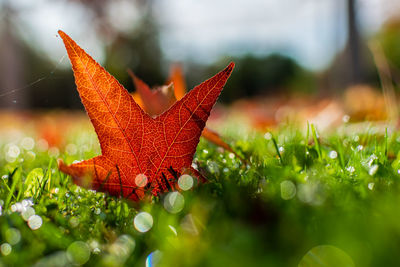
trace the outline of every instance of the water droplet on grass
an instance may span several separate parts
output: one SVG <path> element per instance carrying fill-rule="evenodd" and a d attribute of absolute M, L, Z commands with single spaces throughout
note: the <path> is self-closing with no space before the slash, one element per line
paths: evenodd
<path fill-rule="evenodd" d="M 374 183 L 372 182 L 370 183 L 368 183 L 368 188 L 369 190 L 373 190 L 374 186 Z"/>
<path fill-rule="evenodd" d="M 31 216 L 35 215 L 35 211 L 34 208 L 30 207 L 27 207 L 21 214 L 22 218 L 26 221 L 28 221 L 28 220 Z"/>
<path fill-rule="evenodd" d="M 11 146 L 10 144 L 7 150 L 7 156 L 9 156 L 11 158 L 17 158 L 20 154 L 20 150 L 18 146 L 13 144 Z"/>
<path fill-rule="evenodd" d="M 334 246 L 328 245 L 320 245 L 322 246 L 317 246 L 308 251 L 306 255 L 302 258 L 297 267 L 318 267 L 322 266 L 327 267 L 335 267 L 339 266 L 354 267 L 354 262 L 348 254 L 342 250 Z"/>
<path fill-rule="evenodd" d="M 338 155 L 336 151 L 333 150 L 329 152 L 329 157 L 332 159 L 336 159 Z"/>
<path fill-rule="evenodd" d="M 153 218 L 150 213 L 145 212 L 141 212 L 137 214 L 134 219 L 134 226 L 138 231 L 143 233 L 148 231 L 152 228 L 153 224 Z"/>
<path fill-rule="evenodd" d="M 146 259 L 146 267 L 155 267 L 159 266 L 162 256 L 162 252 L 158 250 L 154 251 L 155 252 L 150 253 Z"/>
<path fill-rule="evenodd" d="M 1 253 L 5 256 L 9 255 L 12 251 L 12 249 L 11 245 L 7 243 L 3 243 L 0 247 Z"/>
<path fill-rule="evenodd" d="M 294 183 L 288 180 L 284 180 L 286 181 L 281 182 L 280 186 L 281 190 L 281 195 L 282 199 L 287 200 L 292 199 L 296 194 L 296 187 Z"/>
<path fill-rule="evenodd" d="M 12 245 L 15 245 L 20 242 L 21 238 L 21 235 L 19 230 L 15 228 L 10 228 L 6 230 L 5 234 L 5 238 L 8 243 Z"/>
<path fill-rule="evenodd" d="M 184 199 L 183 195 L 176 191 L 175 192 L 171 192 L 166 195 L 164 199 L 164 208 L 169 212 L 173 214 L 175 214 L 179 212 L 183 209 L 184 205 Z"/>
<path fill-rule="evenodd" d="M 77 227 L 79 224 L 79 219 L 76 217 L 72 217 L 69 219 L 69 223 L 73 229 L 74 228 Z"/>
<path fill-rule="evenodd" d="M 350 166 L 346 167 L 346 170 L 350 173 L 354 173 L 355 171 L 355 170 L 354 166 Z"/>
<path fill-rule="evenodd" d="M 88 244 L 82 241 L 75 241 L 68 247 L 67 252 L 67 257 L 70 262 L 74 264 L 81 265 L 85 264 L 89 259 L 90 257 L 90 248 Z"/>
<path fill-rule="evenodd" d="M 20 144 L 23 149 L 28 150 L 32 150 L 34 148 L 35 142 L 33 138 L 29 137 L 26 137 L 22 139 Z"/>
<path fill-rule="evenodd" d="M 375 165 L 372 165 L 368 172 L 370 176 L 371 174 L 371 176 L 375 175 L 378 170 L 379 166 L 377 164 L 373 164 Z"/>
<path fill-rule="evenodd" d="M 28 225 L 32 230 L 36 230 L 40 228 L 42 225 L 42 218 L 40 216 L 36 215 L 33 215 L 29 217 L 28 221 Z"/>
<path fill-rule="evenodd" d="M 176 228 L 171 225 L 168 225 L 169 229 L 175 234 L 176 237 L 177 235 L 177 230 L 175 229 Z"/>
<path fill-rule="evenodd" d="M 215 174 L 219 174 L 219 167 L 217 163 L 213 161 L 207 161 L 207 167 L 210 173 Z"/>
<path fill-rule="evenodd" d="M 185 174 L 181 176 L 180 176 L 178 180 L 178 185 L 180 188 L 181 189 L 185 191 L 191 189 L 193 187 L 194 181 L 192 177 L 192 176 Z"/>
<path fill-rule="evenodd" d="M 272 138 L 272 134 L 269 132 L 268 132 L 264 134 L 264 138 L 267 140 L 271 140 Z"/>

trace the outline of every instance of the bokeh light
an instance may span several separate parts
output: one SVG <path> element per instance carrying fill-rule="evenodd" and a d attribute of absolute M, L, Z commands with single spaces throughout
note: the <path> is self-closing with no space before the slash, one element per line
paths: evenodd
<path fill-rule="evenodd" d="M 158 250 L 154 251 L 155 252 L 150 253 L 146 259 L 146 267 L 157 267 L 161 266 L 160 263 L 162 256 L 162 252 Z"/>
<path fill-rule="evenodd" d="M 82 265 L 86 263 L 89 260 L 90 256 L 90 249 L 89 245 L 85 242 L 81 241 L 76 241 L 69 245 L 69 246 L 67 250 L 67 256 L 70 262 L 76 265 Z"/>
<path fill-rule="evenodd" d="M 194 183 L 193 177 L 189 175 L 185 174 L 181 176 L 180 176 L 178 180 L 178 185 L 180 189 L 185 190 L 183 191 L 189 190 L 193 187 Z"/>
<path fill-rule="evenodd" d="M 137 214 L 134 219 L 134 226 L 138 231 L 143 233 L 148 231 L 152 228 L 153 224 L 153 218 L 150 213 L 145 212 L 141 212 Z"/>
<path fill-rule="evenodd" d="M 164 204 L 164 208 L 169 212 L 173 214 L 180 212 L 183 208 L 185 203 L 184 198 L 182 194 L 176 191 L 172 192 L 170 192 L 165 196 L 163 204 Z"/>
<path fill-rule="evenodd" d="M 42 218 L 40 216 L 36 215 L 31 215 L 33 216 L 30 216 L 27 222 L 28 222 L 28 226 L 33 230 L 35 230 L 39 229 L 42 225 Z"/>

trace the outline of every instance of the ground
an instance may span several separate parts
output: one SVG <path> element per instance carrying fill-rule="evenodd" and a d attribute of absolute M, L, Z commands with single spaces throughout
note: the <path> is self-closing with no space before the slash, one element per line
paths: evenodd
<path fill-rule="evenodd" d="M 204 184 L 195 183 L 191 189 L 177 193 L 168 193 L 148 201 L 137 203 L 78 187 L 57 168 L 57 159 L 61 158 L 69 163 L 91 157 L 100 153 L 95 133 L 84 115 L 66 114 L 32 116 L 22 114 L 17 118 L 2 119 L 8 127 L 2 133 L 0 140 L 0 241 L 0 266 L 68 266 L 72 265 L 107 266 L 399 266 L 400 232 L 400 153 L 400 133 L 388 125 L 369 123 L 356 127 L 348 122 L 321 134 L 314 125 L 309 125 L 308 131 L 300 131 L 306 127 L 284 122 L 274 128 L 255 131 L 228 121 L 219 130 L 245 162 L 233 154 L 201 139 L 193 162 L 209 181 Z"/>

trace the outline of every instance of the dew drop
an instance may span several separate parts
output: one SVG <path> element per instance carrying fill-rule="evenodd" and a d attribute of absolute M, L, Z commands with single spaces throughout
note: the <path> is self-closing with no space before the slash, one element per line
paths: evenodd
<path fill-rule="evenodd" d="M 74 264 L 81 265 L 85 264 L 89 259 L 90 257 L 90 248 L 88 244 L 82 241 L 76 241 L 69 245 L 69 246 L 67 250 L 67 257 L 70 262 Z"/>
<path fill-rule="evenodd" d="M 371 176 L 375 175 L 378 170 L 379 166 L 377 164 L 373 164 L 375 165 L 372 165 L 368 172 L 370 176 L 371 174 Z"/>
<path fill-rule="evenodd" d="M 24 137 L 21 142 L 20 144 L 23 149 L 28 150 L 32 150 L 34 148 L 35 142 L 33 138 L 29 137 Z"/>
<path fill-rule="evenodd" d="M 271 140 L 272 138 L 272 134 L 269 132 L 268 132 L 264 134 L 264 138 L 267 140 Z"/>
<path fill-rule="evenodd" d="M 20 152 L 20 150 L 18 146 L 14 145 L 10 145 L 7 152 L 7 156 L 8 156 L 12 158 L 17 158 L 19 156 Z"/>
<path fill-rule="evenodd" d="M 15 245 L 20 242 L 21 238 L 21 235 L 19 230 L 15 228 L 10 228 L 6 230 L 5 234 L 5 238 L 8 243 L 12 245 Z"/>
<path fill-rule="evenodd" d="M 164 208 L 169 212 L 173 214 L 175 214 L 179 212 L 183 209 L 184 205 L 184 199 L 183 195 L 176 191 L 174 192 L 172 192 L 168 193 L 164 199 Z"/>
<path fill-rule="evenodd" d="M 173 232 L 176 237 L 177 235 L 177 230 L 175 229 L 176 228 L 171 225 L 168 225 L 169 229 Z"/>
<path fill-rule="evenodd" d="M 143 233 L 148 231 L 152 228 L 153 224 L 153 218 L 150 213 L 145 212 L 141 212 L 137 214 L 134 219 L 134 226 L 138 231 Z"/>
<path fill-rule="evenodd" d="M 181 176 L 180 176 L 178 180 L 178 185 L 180 188 L 181 189 L 185 191 L 191 189 L 193 187 L 194 181 L 192 177 L 192 176 L 185 174 Z"/>
<path fill-rule="evenodd" d="M 28 220 L 31 216 L 35 215 L 35 211 L 34 208 L 30 207 L 26 207 L 26 208 L 21 214 L 22 218 L 26 221 L 28 221 Z"/>
<path fill-rule="evenodd" d="M 150 253 L 146 259 L 146 267 L 156 267 L 160 266 L 161 256 L 162 258 L 162 252 L 158 250 L 155 251 L 151 253 Z"/>
<path fill-rule="evenodd" d="M 355 171 L 355 170 L 354 166 L 350 166 L 346 167 L 346 170 L 350 173 L 354 173 Z"/>
<path fill-rule="evenodd" d="M 36 230 L 40 228 L 42 225 L 42 218 L 40 216 L 36 215 L 33 215 L 29 217 L 28 221 L 28 225 L 32 230 Z"/>
<path fill-rule="evenodd" d="M 7 243 L 3 243 L 0 247 L 1 253 L 5 256 L 9 255 L 12 251 L 12 249 L 11 245 Z"/>
<path fill-rule="evenodd" d="M 295 184 L 292 181 L 286 180 L 280 183 L 281 190 L 281 195 L 282 199 L 287 200 L 292 199 L 296 194 L 296 188 Z"/>
<path fill-rule="evenodd" d="M 368 188 L 369 190 L 373 190 L 374 186 L 374 183 L 372 182 L 370 183 L 368 183 Z"/>
<path fill-rule="evenodd" d="M 323 266 L 330 267 L 338 266 L 355 267 L 354 263 L 351 257 L 347 253 L 340 249 L 334 246 L 328 245 L 321 245 L 315 247 L 308 251 L 306 255 L 302 258 L 297 267 L 319 266 Z"/>
<path fill-rule="evenodd" d="M 336 159 L 338 155 L 336 151 L 333 150 L 329 152 L 329 157 L 332 159 Z"/>

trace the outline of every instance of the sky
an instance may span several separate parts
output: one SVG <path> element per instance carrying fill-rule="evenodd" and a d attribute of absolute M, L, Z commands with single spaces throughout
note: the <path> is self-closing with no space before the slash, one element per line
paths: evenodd
<path fill-rule="evenodd" d="M 167 59 L 180 61 L 193 60 L 203 63 L 211 63 L 223 55 L 240 55 L 250 53 L 262 55 L 278 52 L 292 57 L 305 67 L 317 71 L 327 67 L 337 52 L 344 47 L 346 40 L 346 27 L 345 0 L 178 0 L 154 0 L 154 15 L 158 20 L 161 30 L 161 45 Z M 35 44 L 38 50 L 49 57 L 56 63 L 62 61 L 65 51 L 60 40 L 57 36 L 57 30 L 62 29 L 66 32 L 99 61 L 104 58 L 104 40 L 99 40 L 91 23 L 91 17 L 77 4 L 51 0 L 15 0 L 10 2 L 19 13 L 14 18 L 18 33 L 26 40 Z M 357 0 L 358 17 L 363 35 L 371 35 L 378 30 L 388 17 L 400 14 L 400 0 Z M 128 31 L 140 16 L 133 1 L 123 0 L 115 0 L 107 8 L 110 21 L 117 27 Z"/>

